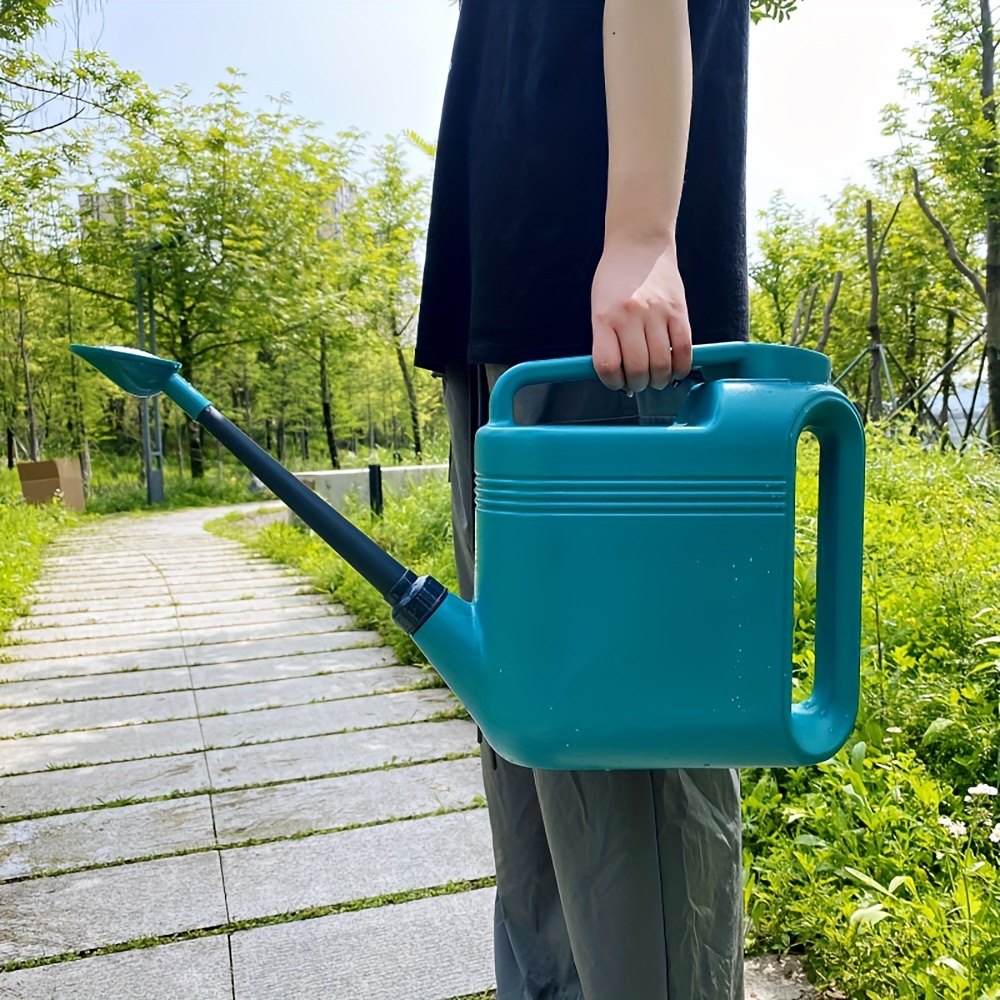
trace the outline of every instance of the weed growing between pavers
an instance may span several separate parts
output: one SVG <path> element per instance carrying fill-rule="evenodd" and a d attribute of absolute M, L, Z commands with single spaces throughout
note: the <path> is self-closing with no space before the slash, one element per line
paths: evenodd
<path fill-rule="evenodd" d="M 446 883 L 442 885 L 373 897 L 368 897 L 348 902 L 304 909 L 283 914 L 230 922 L 208 928 L 202 928 L 159 937 L 146 937 L 98 948 L 65 953 L 58 955 L 10 962 L 0 966 L 0 974 L 51 965 L 103 955 L 120 953 L 265 927 L 286 924 L 302 920 L 315 919 L 380 907 L 396 905 L 419 900 L 495 887 L 495 877 L 489 876 L 480 879 Z"/>

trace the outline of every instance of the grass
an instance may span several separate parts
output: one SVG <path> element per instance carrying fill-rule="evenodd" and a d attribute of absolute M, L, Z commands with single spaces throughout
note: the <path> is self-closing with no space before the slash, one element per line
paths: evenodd
<path fill-rule="evenodd" d="M 45 548 L 62 530 L 79 521 L 78 515 L 56 502 L 44 505 L 27 504 L 21 499 L 18 475 L 14 470 L 0 469 L 0 600 L 0 643 L 5 642 L 11 625 L 16 618 L 25 612 L 25 599 L 40 570 Z"/>

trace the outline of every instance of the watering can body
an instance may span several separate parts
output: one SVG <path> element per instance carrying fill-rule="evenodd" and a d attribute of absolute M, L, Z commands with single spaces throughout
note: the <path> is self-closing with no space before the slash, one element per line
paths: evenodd
<path fill-rule="evenodd" d="M 864 433 L 853 404 L 829 383 L 829 361 L 815 352 L 769 345 L 726 344 L 695 350 L 705 381 L 691 390 L 673 426 L 520 426 L 513 421 L 513 396 L 529 384 L 596 377 L 588 358 L 518 365 L 500 379 L 491 398 L 491 422 L 477 434 L 477 591 L 472 606 L 453 596 L 413 636 L 435 665 L 460 655 L 476 665 L 467 684 L 457 662 L 444 674 L 498 753 L 513 762 L 548 769 L 791 766 L 825 761 L 846 742 L 856 719 L 859 688 L 861 553 L 864 492 Z M 792 662 L 796 459 L 799 436 L 808 429 L 820 440 L 820 504 L 817 553 L 817 609 L 814 689 L 808 701 L 793 705 Z M 467 648 L 456 650 L 455 635 L 466 636 Z"/>
<path fill-rule="evenodd" d="M 492 394 L 490 423 L 477 434 L 477 575 L 475 601 L 466 603 L 433 579 L 407 570 L 284 469 L 178 374 L 179 364 L 131 349 L 75 345 L 71 348 L 128 391 L 141 397 L 163 392 L 209 431 L 379 591 L 498 751 L 514 763 L 545 769 L 629 769 L 806 765 L 828 759 L 847 741 L 856 719 L 859 690 L 861 556 L 864 495 L 864 433 L 852 403 L 829 383 L 830 361 L 817 353 L 789 347 L 728 343 L 695 348 L 694 367 L 701 374 L 671 426 L 520 426 L 513 417 L 516 392 L 532 384 L 597 378 L 589 357 L 517 365 L 502 376 Z M 808 429 L 820 442 L 814 685 L 808 700 L 793 704 L 792 659 L 796 457 L 799 436 Z"/>

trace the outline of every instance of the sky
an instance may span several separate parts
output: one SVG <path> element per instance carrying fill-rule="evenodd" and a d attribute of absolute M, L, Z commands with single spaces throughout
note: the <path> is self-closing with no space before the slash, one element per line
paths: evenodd
<path fill-rule="evenodd" d="M 293 110 L 325 125 L 331 134 L 355 126 L 377 139 L 409 128 L 432 140 L 436 135 L 458 10 L 449 0 L 105 0 L 99 13 L 84 22 L 82 40 L 106 51 L 121 65 L 139 71 L 149 85 L 159 89 L 184 84 L 204 98 L 231 66 L 247 74 L 243 83 L 252 106 L 264 106 L 269 96 L 291 95 Z M 891 149 L 890 140 L 880 137 L 879 110 L 887 103 L 902 99 L 897 77 L 905 64 L 905 48 L 924 37 L 930 14 L 919 0 L 804 0 L 789 22 L 757 25 L 752 32 L 748 167 L 748 211 L 752 225 L 777 188 L 808 211 L 821 215 L 825 197 L 834 197 L 848 180 L 862 182 L 868 177 L 867 161 Z"/>

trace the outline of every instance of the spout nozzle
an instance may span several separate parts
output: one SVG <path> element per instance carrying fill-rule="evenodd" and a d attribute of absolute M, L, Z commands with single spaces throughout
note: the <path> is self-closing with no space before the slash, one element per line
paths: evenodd
<path fill-rule="evenodd" d="M 86 361 L 130 394 L 142 397 L 155 396 L 164 390 L 168 381 L 181 367 L 180 363 L 160 358 L 147 352 L 125 347 L 111 346 L 96 347 L 85 345 L 73 344 L 70 348 L 72 352 Z"/>

